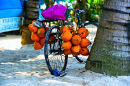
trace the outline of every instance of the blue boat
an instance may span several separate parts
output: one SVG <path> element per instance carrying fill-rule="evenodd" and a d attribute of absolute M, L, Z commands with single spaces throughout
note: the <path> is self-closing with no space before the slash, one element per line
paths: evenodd
<path fill-rule="evenodd" d="M 4 18 L 13 17 L 17 17 L 21 16 L 21 15 L 23 11 L 22 2 L 24 0 L 0 0 L 0 18 Z"/>

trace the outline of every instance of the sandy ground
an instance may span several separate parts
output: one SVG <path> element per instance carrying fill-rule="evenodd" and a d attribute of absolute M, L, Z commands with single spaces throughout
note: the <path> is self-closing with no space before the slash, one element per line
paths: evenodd
<path fill-rule="evenodd" d="M 33 48 L 33 44 L 32 44 L 21 46 L 21 36 L 12 35 L 8 35 L 5 37 L 0 37 L 0 86 L 130 86 L 130 76 L 117 76 L 117 77 L 105 75 L 105 74 L 96 73 L 88 70 L 85 70 L 85 63 L 79 63 L 74 57 L 70 57 L 68 61 L 68 63 L 66 71 L 67 75 L 63 77 L 57 77 L 53 75 L 50 74 L 47 68 L 45 61 L 44 55 L 43 53 L 44 49 L 38 50 L 34 50 Z"/>

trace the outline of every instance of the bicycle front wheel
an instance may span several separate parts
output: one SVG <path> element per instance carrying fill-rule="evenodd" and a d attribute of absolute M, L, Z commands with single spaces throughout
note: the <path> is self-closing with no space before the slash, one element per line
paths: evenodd
<path fill-rule="evenodd" d="M 89 50 L 90 51 L 93 44 L 93 42 L 95 38 L 97 30 L 98 24 L 94 22 L 87 22 L 89 23 L 85 23 L 84 26 L 87 30 L 88 28 L 89 33 L 90 32 L 87 38 L 88 39 L 89 39 L 91 43 L 92 44 L 87 47 Z M 75 56 L 76 59 L 81 63 L 85 62 L 86 63 L 88 56 L 84 56 L 80 55 L 79 56 Z"/>
<path fill-rule="evenodd" d="M 57 25 L 53 25 L 55 26 L 50 27 L 46 34 L 44 48 L 44 53 L 47 66 L 49 70 L 52 75 L 54 74 L 54 69 L 59 70 L 57 71 L 61 72 L 65 71 L 67 65 L 68 55 L 64 55 L 63 53 L 63 49 L 61 47 L 62 43 L 60 31 L 60 27 Z M 51 37 L 54 39 L 49 38 Z"/>

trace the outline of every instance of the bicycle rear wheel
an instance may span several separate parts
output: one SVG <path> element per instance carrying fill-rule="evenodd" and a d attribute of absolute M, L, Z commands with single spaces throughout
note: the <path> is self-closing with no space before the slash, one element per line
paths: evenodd
<path fill-rule="evenodd" d="M 50 27 L 46 34 L 44 48 L 44 53 L 47 66 L 49 70 L 52 75 L 54 74 L 54 71 L 55 69 L 59 71 L 60 72 L 66 71 L 65 70 L 67 65 L 68 55 L 64 55 L 63 53 L 63 49 L 61 47 L 62 43 L 60 31 L 60 27 L 57 25 L 53 25 L 55 26 Z M 52 36 L 54 36 L 56 37 L 52 40 L 48 39 Z"/>
<path fill-rule="evenodd" d="M 89 36 L 86 38 L 90 40 L 91 44 L 87 47 L 89 50 L 90 51 L 93 44 L 93 42 L 96 35 L 96 31 L 94 30 L 94 28 L 97 30 L 98 24 L 93 22 L 88 22 L 88 23 L 86 23 L 84 25 L 85 28 L 87 28 L 90 33 L 90 31 L 89 30 L 94 30 L 94 31 L 91 31 L 91 33 L 89 34 Z M 85 62 L 86 63 L 88 57 L 86 56 L 79 55 L 79 56 L 74 56 L 80 63 L 84 63 Z M 88 28 L 89 28 L 89 29 Z"/>

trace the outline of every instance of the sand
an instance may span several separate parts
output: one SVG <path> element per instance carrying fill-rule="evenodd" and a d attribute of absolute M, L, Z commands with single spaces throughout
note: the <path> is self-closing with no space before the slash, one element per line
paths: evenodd
<path fill-rule="evenodd" d="M 74 58 L 76 57 L 69 57 L 66 72 L 68 74 L 63 77 L 58 77 L 50 74 L 46 65 L 44 55 L 44 48 L 40 50 L 34 50 L 33 45 L 34 44 L 30 44 L 22 46 L 21 43 L 21 36 L 19 35 L 8 35 L 5 37 L 0 37 L 0 86 L 130 86 L 130 76 L 119 76 L 113 77 L 115 76 L 110 76 L 103 74 L 93 72 L 85 69 L 85 63 L 80 63 Z"/>

